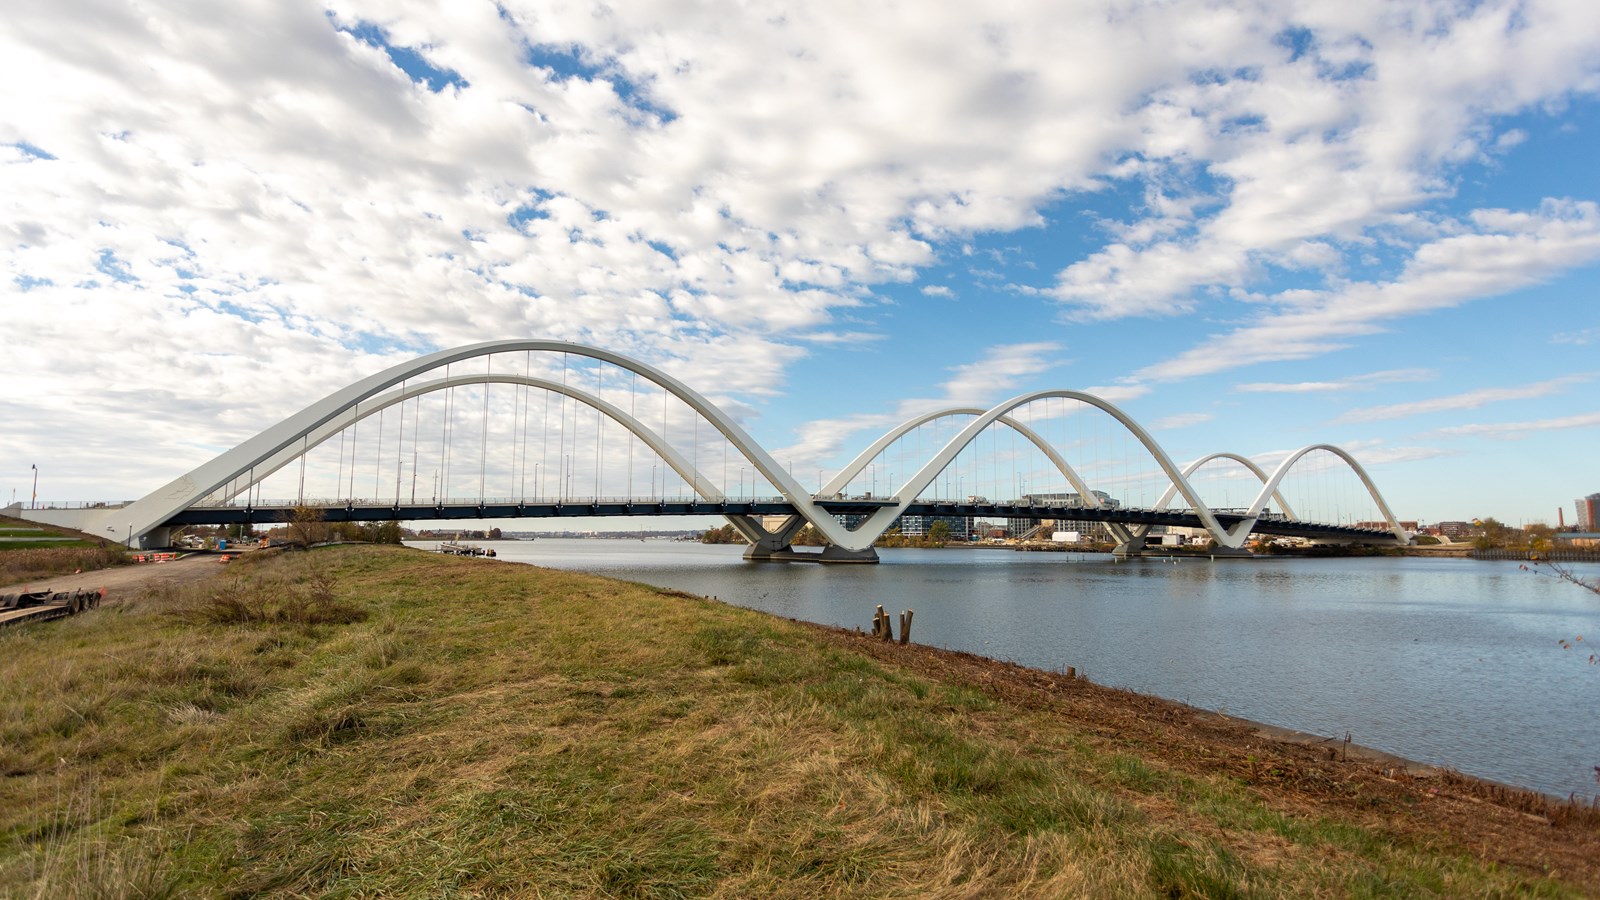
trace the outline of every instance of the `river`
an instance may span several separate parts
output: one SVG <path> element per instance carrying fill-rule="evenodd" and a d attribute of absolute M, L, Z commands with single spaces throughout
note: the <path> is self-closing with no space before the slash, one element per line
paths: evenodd
<path fill-rule="evenodd" d="M 787 617 L 866 630 L 878 603 L 892 614 L 914 608 L 913 640 L 1056 671 L 1072 665 L 1096 681 L 1288 728 L 1352 741 L 1423 762 L 1560 796 L 1594 797 L 1600 786 L 1600 667 L 1586 662 L 1600 647 L 1600 596 L 1505 562 L 1409 558 L 1112 561 L 1108 555 L 1018 552 L 1002 549 L 880 550 L 881 565 L 747 564 L 741 548 L 666 541 L 542 539 L 486 543 L 504 560 L 578 570 L 682 590 Z M 1574 564 L 1580 575 L 1600 579 L 1600 566 Z M 1558 642 L 1587 636 L 1573 651 Z"/>

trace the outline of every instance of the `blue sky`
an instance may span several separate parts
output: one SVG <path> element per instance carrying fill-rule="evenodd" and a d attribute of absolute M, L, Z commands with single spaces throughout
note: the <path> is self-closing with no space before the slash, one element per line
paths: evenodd
<path fill-rule="evenodd" d="M 503 337 L 550 337 L 610 346 L 668 368 L 726 405 L 763 444 L 802 469 L 836 467 L 901 418 L 942 403 L 987 406 L 1023 391 L 1062 387 L 1103 392 L 1145 423 L 1179 461 L 1226 449 L 1269 463 L 1310 442 L 1338 443 L 1362 458 L 1402 518 L 1546 521 L 1600 486 L 1600 169 L 1600 8 L 1588 2 L 1215 5 L 1180 1 L 1161 5 L 1001 3 L 931 9 L 851 4 L 627 5 L 292 3 L 201 10 L 165 3 L 109 8 L 68 2 L 15 10 L 0 28 L 0 320 L 10 355 L 0 474 L 25 497 L 36 461 L 44 500 L 114 499 L 140 495 L 355 377 L 428 350 Z"/>

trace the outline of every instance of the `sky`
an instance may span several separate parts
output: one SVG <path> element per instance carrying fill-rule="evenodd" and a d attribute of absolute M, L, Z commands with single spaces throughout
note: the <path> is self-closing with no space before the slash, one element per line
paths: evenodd
<path fill-rule="evenodd" d="M 1600 10 L 1592 0 L 1449 2 L 703 3 L 97 2 L 21 0 L 0 21 L 0 327 L 9 389 L 0 398 L 0 489 L 55 502 L 138 497 L 357 377 L 433 350 L 500 338 L 552 338 L 603 346 L 661 366 L 709 395 L 797 472 L 838 466 L 904 417 L 941 405 L 988 406 L 1026 391 L 1065 387 L 1104 395 L 1146 426 L 1178 461 L 1227 450 L 1269 463 L 1308 443 L 1336 443 L 1361 459 L 1402 519 L 1548 522 L 1600 487 Z"/>

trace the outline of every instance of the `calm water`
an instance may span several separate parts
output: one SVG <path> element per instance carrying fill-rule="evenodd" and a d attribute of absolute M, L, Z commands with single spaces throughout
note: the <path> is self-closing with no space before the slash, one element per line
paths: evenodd
<path fill-rule="evenodd" d="M 1600 759 L 1600 667 L 1585 662 L 1600 646 L 1600 595 L 1518 570 L 1517 563 L 1414 559 L 1112 561 L 1106 556 L 997 550 L 887 550 L 878 566 L 744 563 L 737 547 L 657 541 L 543 539 L 492 543 L 502 559 L 587 571 L 701 594 L 787 617 L 867 629 L 874 606 L 915 610 L 914 640 L 1053 670 L 1074 665 L 1094 680 L 1315 734 L 1343 737 L 1405 757 L 1555 794 L 1595 796 Z M 1556 641 L 1586 635 L 1583 653 L 1561 650 Z M 1600 566 L 1575 566 L 1585 576 L 1600 577 Z"/>

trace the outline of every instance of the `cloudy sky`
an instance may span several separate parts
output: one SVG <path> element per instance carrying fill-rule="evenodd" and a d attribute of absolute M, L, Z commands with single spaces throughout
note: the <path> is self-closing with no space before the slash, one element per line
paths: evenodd
<path fill-rule="evenodd" d="M 38 464 L 41 500 L 135 497 L 358 376 L 433 349 L 498 338 L 541 337 L 597 343 L 662 365 L 736 411 L 751 434 L 804 469 L 839 464 L 904 415 L 939 403 L 987 405 L 1032 388 L 1087 388 L 1117 399 L 1180 460 L 1226 449 L 1269 461 L 1313 441 L 1340 443 L 1365 460 L 1402 518 L 1546 520 L 1600 481 L 1600 5 L 1588 0 L 1381 3 L 691 3 L 107 2 L 20 0 L 0 20 L 0 307 L 9 388 L 0 399 L 0 486 L 26 499 Z"/>

